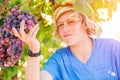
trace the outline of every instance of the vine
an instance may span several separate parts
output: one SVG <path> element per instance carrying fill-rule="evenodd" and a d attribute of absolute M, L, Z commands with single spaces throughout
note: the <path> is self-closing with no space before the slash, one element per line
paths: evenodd
<path fill-rule="evenodd" d="M 0 15 L 3 14 L 3 13 L 8 11 L 12 9 L 11 8 L 7 9 L 5 9 L 10 0 L 6 0 L 0 9 Z M 22 3 L 17 5 L 18 7 L 22 7 L 21 6 L 31 2 L 33 0 L 28 0 Z"/>

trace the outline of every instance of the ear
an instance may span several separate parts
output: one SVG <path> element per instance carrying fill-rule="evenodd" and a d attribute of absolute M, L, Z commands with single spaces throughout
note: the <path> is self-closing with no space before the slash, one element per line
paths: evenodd
<path fill-rule="evenodd" d="M 85 23 L 85 17 L 82 13 L 78 13 L 79 19 L 81 19 L 82 24 L 84 25 Z"/>

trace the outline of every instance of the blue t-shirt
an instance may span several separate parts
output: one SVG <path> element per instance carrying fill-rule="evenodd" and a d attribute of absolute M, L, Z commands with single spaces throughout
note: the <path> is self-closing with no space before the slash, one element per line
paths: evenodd
<path fill-rule="evenodd" d="M 83 63 L 74 56 L 71 51 L 69 47 L 59 49 L 51 56 L 46 64 L 43 69 L 44 70 L 48 71 L 52 76 L 53 78 L 53 80 L 120 80 L 120 42 L 115 40 L 110 39 L 106 39 L 96 38 L 97 39 L 93 39 L 94 43 L 94 45 L 91 56 L 90 57 L 87 61 L 86 63 Z"/>

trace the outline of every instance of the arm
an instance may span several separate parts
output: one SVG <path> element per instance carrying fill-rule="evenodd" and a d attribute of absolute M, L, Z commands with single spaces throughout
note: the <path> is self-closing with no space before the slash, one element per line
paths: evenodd
<path fill-rule="evenodd" d="M 40 73 L 40 69 L 39 64 L 40 58 L 38 57 L 30 57 L 29 56 L 28 61 L 25 72 L 26 72 L 25 80 L 40 80 L 40 76 L 39 78 Z"/>
<path fill-rule="evenodd" d="M 28 63 L 26 68 L 26 79 L 25 80 L 53 80 L 52 77 L 47 71 L 45 71 L 44 70 L 40 72 L 40 70 L 39 70 L 39 60 L 41 59 L 39 57 L 36 58 L 36 57 L 35 58 L 31 58 L 30 56 L 28 60 Z M 36 65 L 36 66 L 35 65 Z M 39 73 L 40 72 L 40 73 Z M 40 76 L 40 77 L 39 77 Z"/>
<path fill-rule="evenodd" d="M 44 70 L 40 72 L 39 61 L 40 63 L 40 57 L 28 57 L 28 61 L 25 72 L 26 72 L 25 80 L 53 80 L 51 74 L 50 74 L 46 71 Z M 23 20 L 20 25 L 20 31 L 19 32 L 14 28 L 13 27 L 13 31 L 16 37 L 18 37 L 20 39 L 29 46 L 29 48 L 32 52 L 33 53 L 38 53 L 40 50 L 40 44 L 38 40 L 36 39 L 36 35 L 39 29 L 38 25 L 35 25 L 31 31 L 30 30 L 28 34 L 27 35 L 24 31 L 24 26 L 25 22 Z"/>
<path fill-rule="evenodd" d="M 35 53 L 39 52 L 40 48 L 40 44 L 38 40 L 36 39 L 36 35 L 39 29 L 39 25 L 38 24 L 33 27 L 29 32 L 27 35 L 24 30 L 25 21 L 22 21 L 20 25 L 20 28 L 19 33 L 14 27 L 13 29 L 14 35 L 20 39 L 27 45 L 28 45 L 29 49 L 33 52 L 31 53 Z M 40 66 L 39 68 L 40 57 L 28 57 L 28 61 L 27 66 L 25 71 L 26 73 L 25 80 L 40 80 Z"/>
<path fill-rule="evenodd" d="M 40 72 L 40 80 L 53 80 L 52 77 L 47 71 L 44 70 Z"/>

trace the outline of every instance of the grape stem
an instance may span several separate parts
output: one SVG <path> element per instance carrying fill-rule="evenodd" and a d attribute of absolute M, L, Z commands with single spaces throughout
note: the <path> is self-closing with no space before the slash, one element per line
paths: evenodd
<path fill-rule="evenodd" d="M 11 10 L 11 8 L 5 10 L 5 8 L 9 2 L 9 0 L 6 0 L 0 9 L 0 15 L 7 11 Z M 17 5 L 19 7 L 27 3 L 29 3 L 33 0 L 28 0 L 22 3 Z"/>

